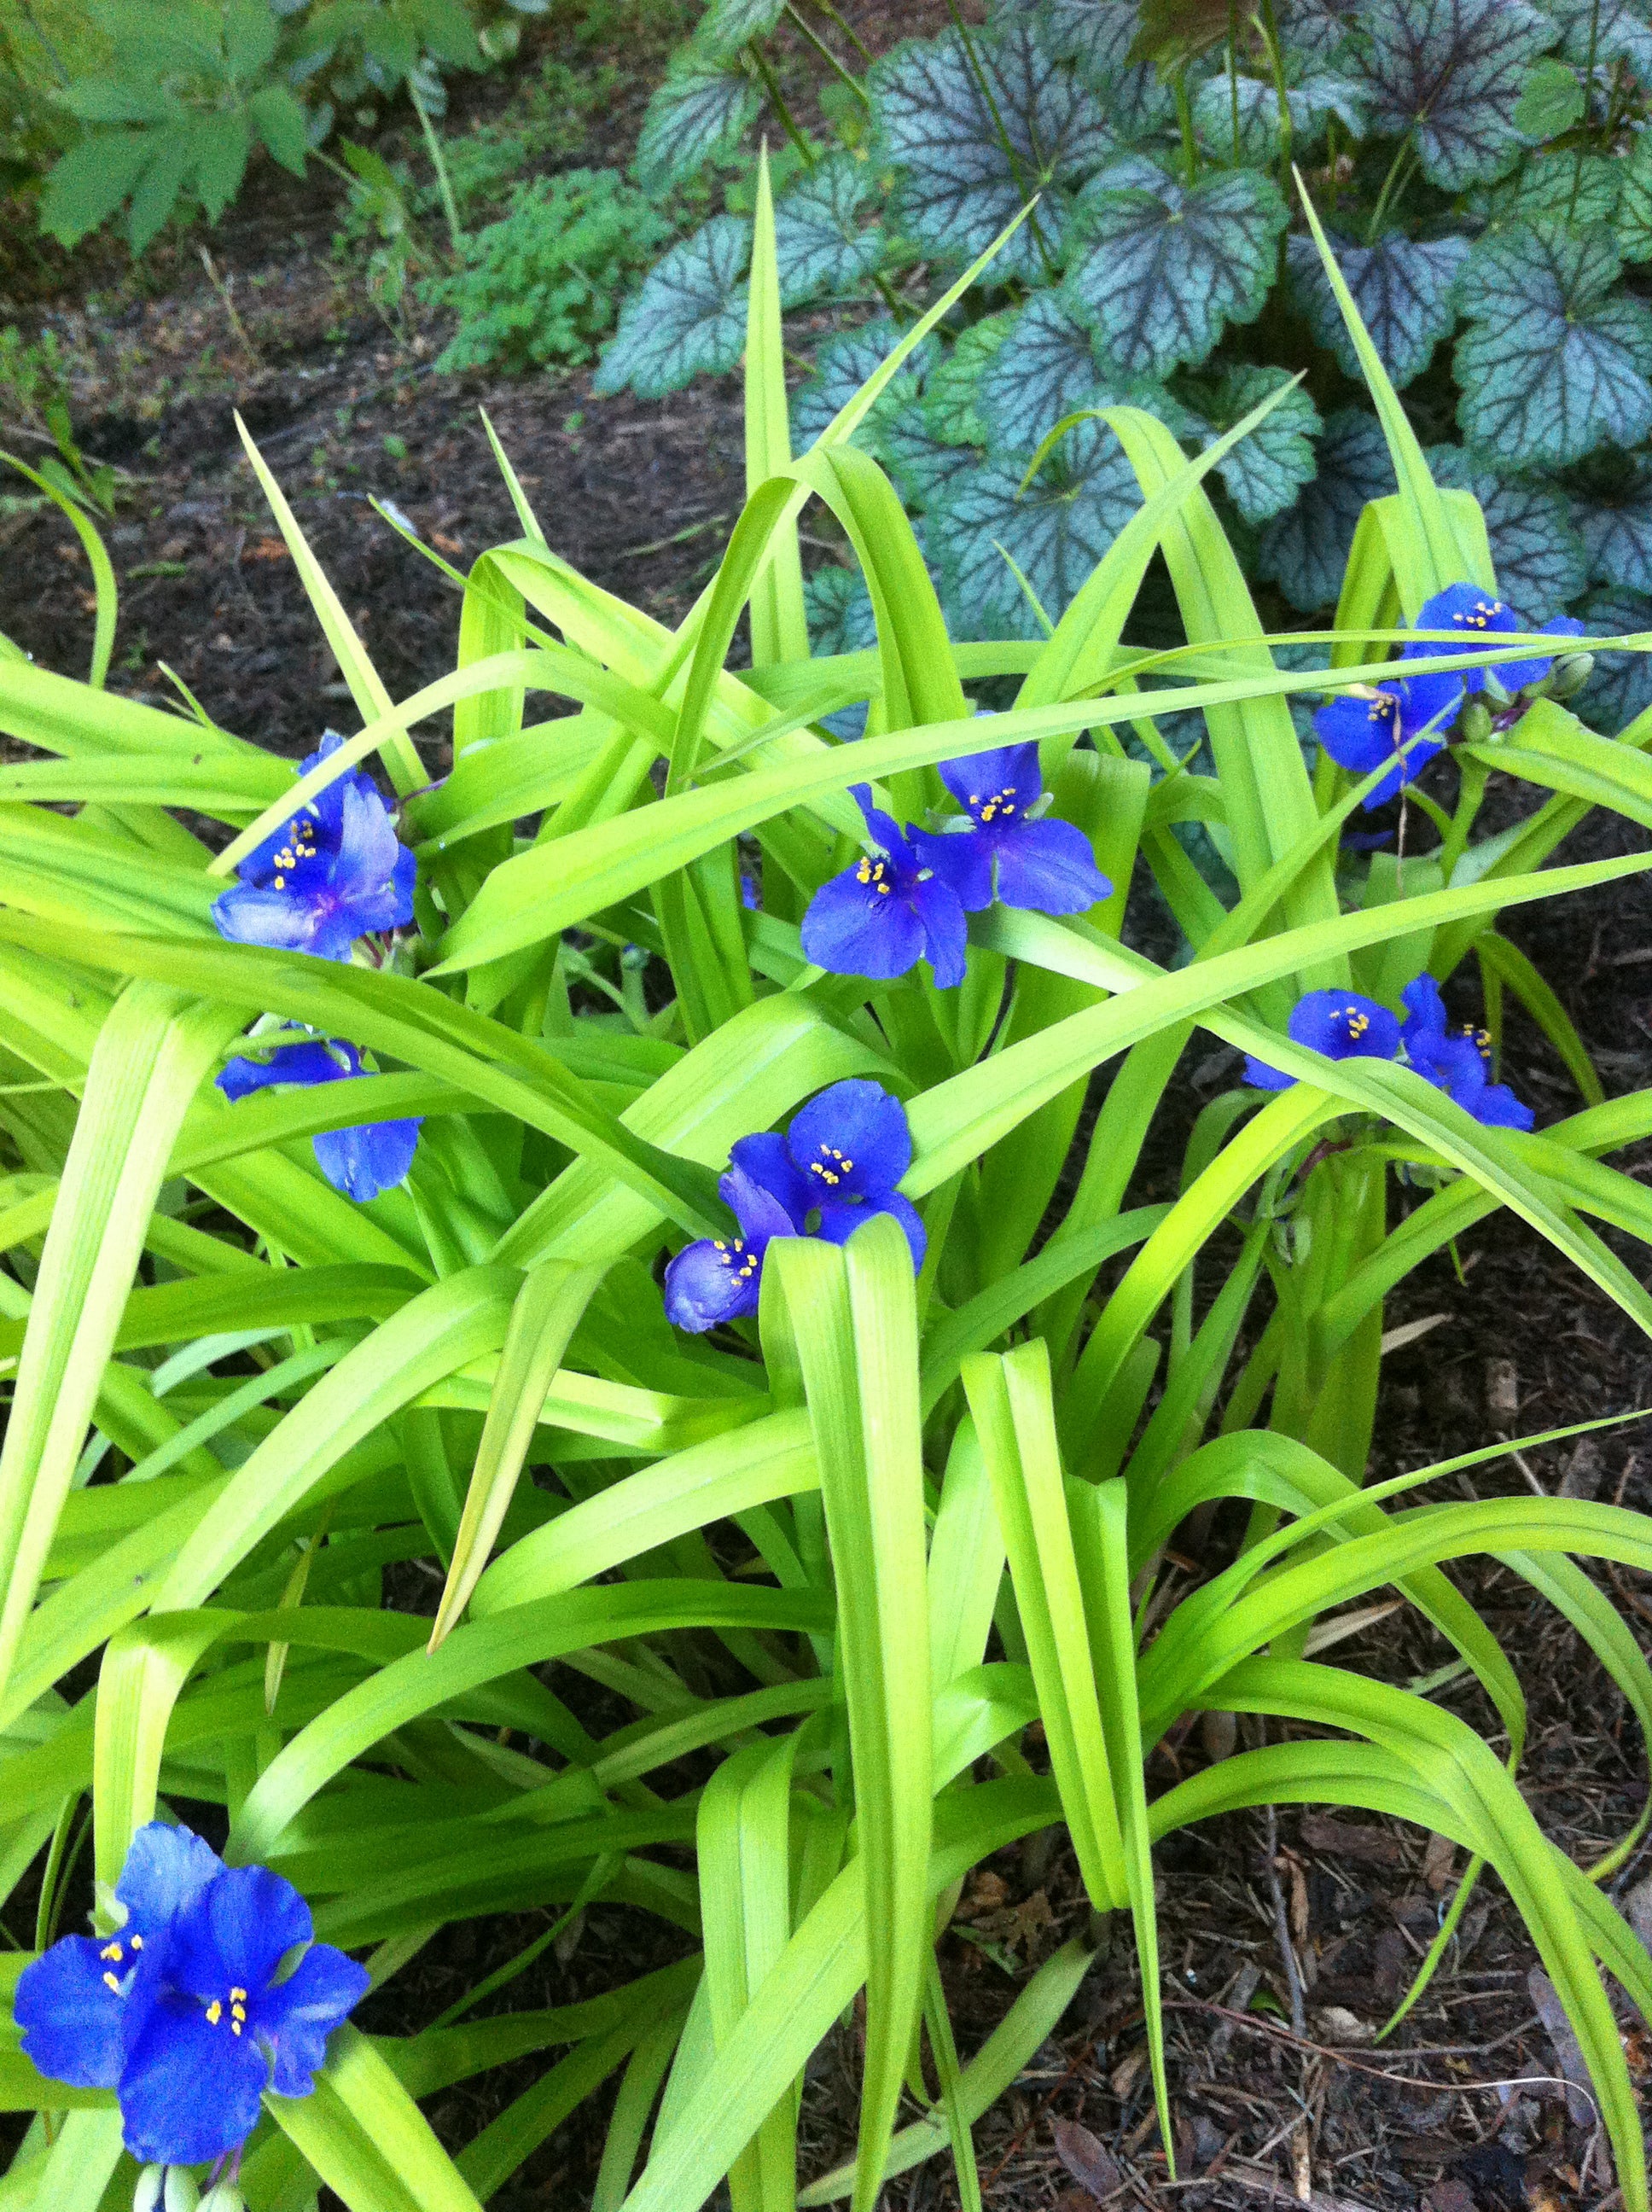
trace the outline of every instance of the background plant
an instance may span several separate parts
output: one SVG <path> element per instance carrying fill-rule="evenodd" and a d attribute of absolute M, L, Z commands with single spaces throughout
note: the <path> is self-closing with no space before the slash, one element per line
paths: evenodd
<path fill-rule="evenodd" d="M 1428 447 L 1436 477 L 1479 497 L 1507 594 L 1534 622 L 1573 607 L 1601 629 L 1639 626 L 1652 603 L 1652 499 L 1640 451 L 1652 422 L 1652 323 L 1645 300 L 1652 145 L 1645 135 L 1652 17 L 1630 0 L 1548 7 L 1388 0 L 1352 9 L 1298 0 L 1230 11 L 1111 0 L 993 0 L 986 26 L 906 42 L 871 64 L 850 24 L 815 0 L 714 0 L 653 99 L 636 154 L 640 179 L 678 182 L 750 148 L 760 116 L 777 117 L 809 166 L 777 198 L 777 233 L 786 307 L 881 307 L 883 320 L 827 339 L 792 404 L 799 442 L 827 420 L 924 297 L 930 271 L 961 269 L 1028 197 L 1040 196 L 1024 229 L 878 406 L 874 445 L 914 509 L 956 635 L 1036 635 L 1061 614 L 1136 495 L 1128 460 L 1107 434 L 1067 441 L 1023 490 L 1023 470 L 1048 430 L 1071 410 L 1126 400 L 1154 413 L 1196 452 L 1291 373 L 1307 380 L 1216 472 L 1223 521 L 1285 620 L 1333 605 L 1360 509 L 1394 482 L 1347 335 L 1288 185 L 1291 163 L 1302 166 L 1382 358 Z M 667 256 L 608 357 L 604 380 L 654 396 L 737 362 L 750 225 L 720 215 Z M 1622 719 L 1645 699 L 1642 672 L 1596 703 Z M 842 638 L 843 585 L 815 606 L 821 637 Z"/>
<path fill-rule="evenodd" d="M 1652 1204 L 1607 1153 L 1652 1133 L 1652 1095 L 1607 1100 L 1554 997 L 1497 926 L 1504 908 L 1629 875 L 1645 857 L 1549 865 L 1592 805 L 1652 827 L 1651 716 L 1604 737 L 1542 687 L 1461 729 L 1413 801 L 1440 841 L 1396 854 L 1343 854 L 1339 836 L 1382 772 L 1309 777 L 1286 702 L 1380 677 L 1437 592 L 1491 591 L 1489 543 L 1473 495 L 1437 485 L 1351 303 L 1343 301 L 1400 489 L 1364 508 L 1333 635 L 1310 668 L 1279 670 L 1206 477 L 1286 404 L 1266 394 L 1230 435 L 1193 461 L 1151 412 L 1108 411 L 1139 495 L 1048 638 L 954 639 L 887 474 L 856 441 L 955 303 L 944 298 L 794 460 L 787 432 L 780 282 L 765 182 L 745 303 L 749 497 L 707 594 L 679 630 L 593 586 L 554 551 L 506 463 L 522 529 L 475 563 L 462 587 L 453 673 L 393 701 L 275 483 L 252 455 L 362 726 L 297 778 L 255 744 L 103 690 L 113 576 L 88 683 L 0 660 L 0 729 L 25 748 L 0 807 L 0 1354 L 12 1397 L 0 1456 L 0 1808 L 7 1897 L 38 1869 L 36 1944 L 57 1933 L 84 1806 L 100 1882 L 157 1809 L 210 1826 L 231 1864 L 263 1863 L 392 1990 L 434 1924 L 603 1898 L 653 1914 L 689 1937 L 689 1954 L 599 2009 L 468 2014 L 501 1981 L 415 2033 L 337 2036 L 313 2098 L 271 2100 L 240 2171 L 252 2212 L 305 2202 L 323 2181 L 355 2209 L 461 2212 L 499 2191 L 584 2096 L 623 2069 L 598 2199 L 675 2212 L 727 2178 L 736 2212 L 798 2203 L 794 2130 L 811 2053 L 865 1984 L 865 2082 L 853 2171 L 812 2179 L 806 2199 L 871 2207 L 884 2172 L 949 2154 L 977 2203 L 970 2125 L 1043 2040 L 1090 1963 L 1075 1937 L 1020 1992 L 1000 2031 L 961 2057 L 934 1964 L 937 1931 L 973 1866 L 1019 1837 L 1064 1820 L 1091 1902 L 1132 1917 L 1162 2104 L 1152 1846 L 1169 1829 L 1217 1812 L 1298 1799 L 1368 1805 L 1449 1838 L 1470 1868 L 1430 1963 L 1489 1865 L 1511 1891 L 1587 2055 L 1630 2212 L 1645 2212 L 1647 2165 L 1617 2023 L 1599 1968 L 1652 2018 L 1652 1961 L 1599 1885 L 1637 1844 L 1580 1869 L 1546 1841 L 1517 1785 L 1525 1705 L 1511 1659 L 1442 1570 L 1490 1553 L 1576 1626 L 1643 1725 L 1652 1674 L 1577 1555 L 1652 1567 L 1643 1516 L 1563 1497 L 1431 1502 L 1450 1468 L 1366 1490 L 1385 1298 L 1411 1269 L 1506 1206 L 1652 1334 L 1652 1299 L 1594 1224 L 1644 1243 Z M 1116 888 L 1086 915 L 973 916 L 962 985 L 823 972 L 805 959 L 799 921 L 823 883 L 856 865 L 864 820 L 849 793 L 867 780 L 903 820 L 945 805 L 938 763 L 1035 742 L 1057 811 Z M 870 1079 L 901 1103 L 924 1236 L 777 1237 L 759 1305 L 720 1337 L 672 1333 L 660 1304 L 661 1262 L 706 1237 L 727 1238 L 717 1174 L 741 1139 L 790 1127 L 805 1101 Z M 1539 1133 L 1485 1127 L 1412 1067 L 1311 1050 L 1286 1024 L 1300 993 L 1357 989 L 1394 1009 L 1420 969 L 1461 1012 L 1470 960 L 1547 1030 L 1579 1083 L 1582 1109 Z M 416 861 L 415 927 L 353 962 L 222 941 L 212 915 L 251 908 L 295 824 L 384 805 L 345 779 L 386 777 Z M 0 2084 L 34 2118 L 7 2192 L 46 2212 L 128 2199 L 136 2179 L 107 2091 L 67 2092 L 0 2041 Z M 1326 1608 L 1390 1586 L 1434 1625 L 1489 1698 L 1508 1762 L 1428 1698 L 1305 1658 Z M 1196 1030 L 1295 1079 L 1274 1096 L 1230 1087 L 1204 1109 L 1173 1202 L 1131 1204 L 1141 1156 Z M 812 498 L 852 543 L 876 616 L 876 643 L 846 655 L 808 650 L 798 522 Z M 451 2159 L 418 2100 L 507 2058 L 566 2051 Z M 215 1075 L 296 1022 L 350 1047 L 334 1077 L 229 1103 Z M 324 1171 L 313 1140 L 337 1131 L 420 1121 L 406 1183 L 353 1206 Z M 1270 1741 L 1147 1796 L 1145 1753 L 1185 1715 L 1266 1717 Z M 1133 877 L 1151 874 L 1190 941 L 1167 971 L 1123 941 Z M 1162 559 L 1187 640 L 1169 659 L 1123 640 L 1151 566 Z M 1230 904 L 1187 869 L 1175 828 L 1206 822 L 1227 841 Z M 920 2021 L 938 2094 L 896 2131 Z M 411 733 L 452 708 L 452 772 L 434 783 Z M 583 1678 L 639 1718 L 598 1740 L 580 1721 Z M 1213 773 L 1181 765 L 1160 724 L 1199 716 Z M 1507 660 L 1451 636 L 1413 667 L 1471 671 Z M 1163 1551 L 1193 1516 L 1217 1522 L 1187 1583 Z M 1493 772 L 1529 802 L 1488 836 L 1479 818 Z M 441 1581 L 434 1621 L 397 1571 L 415 1560 Z M 833 743 L 823 718 L 865 708 L 867 736 Z M 973 688 L 1011 689 L 1010 711 L 971 712 Z M 1090 1077 L 1113 1078 L 1081 1137 Z"/>

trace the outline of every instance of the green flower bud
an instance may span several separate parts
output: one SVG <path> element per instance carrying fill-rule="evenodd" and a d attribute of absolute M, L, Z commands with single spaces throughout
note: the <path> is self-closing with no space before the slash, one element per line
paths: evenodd
<path fill-rule="evenodd" d="M 193 2175 L 185 2166 L 173 2166 L 166 2169 L 163 2190 L 164 2212 L 198 2212 L 200 2191 Z"/>
<path fill-rule="evenodd" d="M 1492 715 L 1483 699 L 1477 696 L 1469 701 L 1462 712 L 1460 725 L 1461 734 L 1466 743 L 1485 743 L 1492 734 Z"/>
<path fill-rule="evenodd" d="M 1563 655 L 1557 660 L 1546 688 L 1550 696 L 1558 701 L 1571 698 L 1586 684 L 1593 672 L 1594 663 L 1594 656 L 1587 652 Z"/>
<path fill-rule="evenodd" d="M 166 2176 L 166 2169 L 159 2164 L 149 2164 L 143 2169 L 136 2186 L 133 2201 L 133 2212 L 155 2212 L 160 2203 Z"/>

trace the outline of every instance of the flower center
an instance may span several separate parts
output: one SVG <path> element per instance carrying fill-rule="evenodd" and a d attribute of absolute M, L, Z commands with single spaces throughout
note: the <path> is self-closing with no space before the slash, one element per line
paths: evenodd
<path fill-rule="evenodd" d="M 1351 1006 L 1341 1011 L 1339 1015 L 1346 1036 L 1350 1042 L 1357 1042 L 1370 1027 L 1370 1018 L 1358 1008 Z"/>
<path fill-rule="evenodd" d="M 246 2002 L 247 1993 L 246 1988 L 236 1985 L 229 1989 L 228 1996 L 231 2032 L 238 2039 L 243 2033 L 246 2019 Z M 205 2015 L 208 2024 L 216 2027 L 222 2022 L 224 2012 L 224 2002 L 216 1996 L 205 2008 Z"/>
<path fill-rule="evenodd" d="M 734 1273 L 738 1280 L 748 1281 L 756 1272 L 761 1261 L 759 1254 L 747 1246 L 744 1239 L 737 1238 L 731 1240 L 714 1240 L 714 1247 L 722 1265 Z"/>
<path fill-rule="evenodd" d="M 294 871 L 303 862 L 314 859 L 317 854 L 313 822 L 301 815 L 289 821 L 288 842 L 273 857 L 276 872 L 273 878 L 274 888 L 285 889 L 285 875 Z"/>
<path fill-rule="evenodd" d="M 969 809 L 982 824 L 990 823 L 999 812 L 1011 817 L 1016 812 L 1017 787 L 1010 786 L 991 794 L 984 801 L 977 795 L 971 795 L 969 803 Z"/>
<path fill-rule="evenodd" d="M 1480 599 L 1469 611 L 1454 617 L 1451 627 L 1484 630 L 1491 626 L 1503 611 L 1503 604 L 1499 600 Z"/>
<path fill-rule="evenodd" d="M 117 1967 L 123 1963 L 125 1948 L 119 1940 L 112 1940 L 99 1949 L 100 1959 Z M 114 1994 L 119 1996 L 125 1993 L 121 1978 L 110 1967 L 106 1966 L 102 1977 L 103 1984 Z M 130 1948 L 135 1955 L 143 1948 L 142 1936 L 134 1933 L 129 1939 Z"/>
<path fill-rule="evenodd" d="M 1379 691 L 1372 698 L 1368 708 L 1368 719 L 1375 723 L 1389 722 L 1398 725 L 1398 700 L 1391 692 Z"/>
<path fill-rule="evenodd" d="M 846 1175 L 853 1171 L 853 1161 L 845 1158 L 840 1150 L 829 1146 L 823 1142 L 818 1148 L 821 1158 L 809 1163 L 809 1172 L 822 1178 L 829 1187 L 836 1188 Z"/>
<path fill-rule="evenodd" d="M 881 896 L 890 896 L 894 886 L 887 878 L 887 871 L 884 860 L 863 854 L 855 872 L 859 884 L 875 889 Z"/>

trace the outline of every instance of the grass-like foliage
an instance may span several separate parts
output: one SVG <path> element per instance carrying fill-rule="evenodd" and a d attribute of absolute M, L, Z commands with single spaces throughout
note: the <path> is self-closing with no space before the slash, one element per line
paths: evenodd
<path fill-rule="evenodd" d="M 240 735 L 0 659 L 0 726 L 30 757 L 0 769 L 0 1355 L 11 1389 L 0 1477 L 0 1890 L 40 1877 L 36 1966 L 0 1955 L 21 2027 L 0 2035 L 4 2102 L 38 2112 L 3 2192 L 40 2212 L 131 2201 L 137 2148 L 183 2161 L 252 2124 L 238 2185 L 253 2212 L 304 2204 L 323 2181 L 359 2212 L 459 2212 L 494 2196 L 582 2099 L 623 2072 L 596 2200 L 604 2212 L 690 2212 L 726 2177 L 735 2212 L 877 2197 L 882 2176 L 938 2156 L 979 2204 L 969 2128 L 1060 2020 L 1090 1962 L 1078 1940 L 1041 1966 L 981 2051 L 955 2051 L 933 1949 L 969 1869 L 1019 1836 L 1065 1822 L 1094 1907 L 1133 1922 L 1157 2094 L 1165 2102 L 1151 1855 L 1176 1826 L 1260 1802 L 1360 1804 L 1448 1837 L 1514 1896 L 1587 2056 L 1629 2212 L 1648 2208 L 1641 2126 L 1602 1971 L 1652 2018 L 1652 1964 L 1598 1883 L 1554 1848 L 1517 1788 L 1525 1712 L 1517 1671 L 1445 1570 L 1490 1553 L 1573 1622 L 1646 1726 L 1652 1674 L 1578 1559 L 1652 1566 L 1652 1528 L 1630 1511 L 1557 1498 L 1465 1503 L 1423 1472 L 1365 1489 L 1387 1293 L 1429 1254 L 1508 1206 L 1652 1333 L 1652 1297 L 1591 1224 L 1652 1238 L 1652 1197 L 1606 1156 L 1652 1130 L 1652 1094 L 1606 1101 L 1553 994 L 1498 932 L 1499 913 L 1647 866 L 1546 864 L 1592 805 L 1652 826 L 1651 716 L 1605 738 L 1560 703 L 1578 667 L 1499 633 L 1481 510 L 1436 484 L 1350 301 L 1341 300 L 1399 487 L 1361 514 L 1338 615 L 1309 669 L 1277 667 L 1202 478 L 1266 423 L 1272 392 L 1195 462 L 1151 412 L 1122 405 L 1061 435 L 1129 471 L 1133 491 L 1050 636 L 951 640 L 900 498 L 857 440 L 928 333 L 917 327 L 795 458 L 789 448 L 773 214 L 764 183 L 745 302 L 749 497 L 712 584 L 676 632 L 580 576 L 516 494 L 522 532 L 464 576 L 454 672 L 393 702 L 255 456 L 361 725 L 295 772 Z M 374 2039 L 337 2022 L 369 1976 L 391 1985 L 434 1929 L 471 1915 L 573 1910 L 598 1897 L 663 1918 L 698 1948 L 591 2007 L 510 2012 Z M 1303 1654 L 1317 1616 L 1388 1588 L 1421 1611 L 1485 1687 L 1509 1756 L 1429 1700 Z M 1549 1028 L 1588 1103 L 1541 1133 L 1439 1001 L 1471 959 Z M 812 2051 L 865 1986 L 865 2065 L 857 2158 L 798 2191 L 795 2118 Z M 1201 1031 L 1248 1054 L 1250 1073 L 1200 1115 L 1175 1203 L 1133 1203 L 1132 1180 L 1177 1067 Z M 868 650 L 809 656 L 797 526 L 812 499 L 848 534 L 877 622 Z M 419 2109 L 451 2083 L 540 2050 L 562 2055 L 451 2158 Z M 1343 825 L 1400 769 L 1442 836 L 1422 860 L 1339 853 Z M 1379 757 L 1355 779 L 1327 750 L 1309 779 L 1290 701 L 1333 688 L 1364 706 Z M 1150 1796 L 1147 1754 L 1185 1715 L 1256 1715 L 1243 1749 Z M 1165 970 L 1121 939 L 1126 890 L 1147 872 L 1182 924 L 1193 957 Z M 1123 641 L 1148 564 L 1163 556 L 1186 636 L 1168 658 Z M 66 1949 L 59 1913 L 89 1798 L 97 1933 Z M 1166 1546 L 1204 1508 L 1244 1541 L 1187 1579 Z M 1531 789 L 1517 830 L 1476 836 L 1492 769 Z M 637 1709 L 605 1739 L 581 1724 L 581 1675 Z M 452 711 L 452 772 L 433 786 L 412 740 Z M 307 2043 L 281 1954 L 313 1925 Z M 1224 907 L 1181 842 L 1199 825 L 1238 887 Z M 179 1817 L 213 1835 L 229 1869 L 151 1826 Z M 414 1561 L 443 1579 L 437 1617 L 410 1609 Z M 156 1888 L 163 1844 L 192 1869 L 189 1897 Z M 966 686 L 1009 679 L 1008 710 L 978 718 Z M 861 705 L 865 734 L 836 742 L 825 721 Z"/>

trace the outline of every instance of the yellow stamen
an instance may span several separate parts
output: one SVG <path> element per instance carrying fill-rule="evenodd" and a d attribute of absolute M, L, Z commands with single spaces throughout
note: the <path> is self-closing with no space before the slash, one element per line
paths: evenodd
<path fill-rule="evenodd" d="M 206 2018 L 209 2024 L 216 2027 L 222 2018 L 223 2008 L 221 2001 L 215 1998 L 206 2008 Z"/>
<path fill-rule="evenodd" d="M 102 1977 L 103 1983 L 112 1992 L 118 1995 L 120 1987 L 118 1978 L 111 1972 L 106 1971 Z"/>
<path fill-rule="evenodd" d="M 123 1948 L 119 1942 L 112 1942 L 100 1951 L 99 1955 L 101 1959 L 119 1963 L 123 1957 Z"/>

